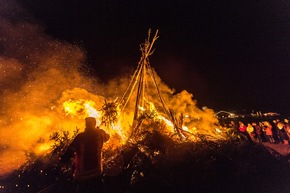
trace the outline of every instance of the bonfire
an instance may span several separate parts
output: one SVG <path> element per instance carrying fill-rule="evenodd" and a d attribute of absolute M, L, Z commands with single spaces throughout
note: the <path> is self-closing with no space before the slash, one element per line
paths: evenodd
<path fill-rule="evenodd" d="M 15 143 L 15 139 L 24 139 L 10 151 L 3 151 L 3 158 L 0 163 L 11 166 L 2 171 L 2 175 L 6 174 L 5 182 L 10 184 L 0 185 L 4 192 L 68 192 L 73 189 L 72 171 L 74 160 L 71 160 L 71 165 L 63 166 L 59 164 L 58 159 L 79 131 L 83 129 L 83 118 L 90 116 L 96 118 L 97 124 L 109 133 L 111 137 L 108 143 L 104 144 L 104 176 L 107 192 L 186 192 L 203 187 L 203 192 L 209 189 L 204 181 L 215 179 L 217 183 L 238 176 L 237 180 L 249 175 L 251 171 L 262 171 L 257 162 L 265 158 L 271 160 L 271 163 L 276 163 L 262 148 L 246 142 L 233 130 L 220 125 L 213 110 L 209 108 L 200 109 L 190 93 L 185 90 L 178 93 L 168 87 L 160 78 L 150 64 L 149 58 L 154 52 L 153 46 L 158 37 L 158 30 L 151 38 L 151 30 L 148 31 L 148 38 L 139 46 L 142 54 L 135 71 L 131 77 L 110 82 L 104 87 L 99 88 L 98 92 L 94 91 L 95 82 L 87 78 L 80 77 L 76 71 L 72 70 L 69 75 L 74 82 L 68 85 L 66 79 L 58 79 L 58 85 L 54 84 L 57 76 L 68 69 L 59 69 L 55 66 L 45 72 L 55 77 L 51 83 L 45 76 L 34 73 L 34 77 L 38 82 L 28 82 L 24 89 L 18 95 L 29 96 L 23 100 L 32 104 L 30 108 L 20 103 L 16 107 L 20 120 L 10 122 L 6 119 L 7 125 L 18 131 L 14 137 L 4 135 L 3 145 Z M 47 91 L 49 87 L 54 89 L 49 100 L 37 99 L 45 96 L 39 93 L 36 88 Z M 240 158 L 246 159 L 244 155 L 253 156 L 255 161 L 249 160 L 242 164 Z M 13 153 L 17 153 L 16 160 L 8 157 Z M 30 128 L 29 132 L 18 128 Z M 260 158 L 252 155 L 258 155 L 261 151 Z M 219 185 L 215 183 L 212 190 Z M 238 181 L 231 183 L 240 185 Z M 249 163 L 252 168 L 247 168 Z M 232 173 L 223 171 L 235 171 Z M 151 184 L 154 188 L 148 188 Z M 66 85 L 65 89 L 62 84 Z"/>
<path fill-rule="evenodd" d="M 228 129 L 221 127 L 214 115 L 214 111 L 208 108 L 202 110 L 197 107 L 197 102 L 192 99 L 192 95 L 185 90 L 180 93 L 176 94 L 164 84 L 150 65 L 149 58 L 154 52 L 153 47 L 154 43 L 158 38 L 158 30 L 151 41 L 151 30 L 149 30 L 148 37 L 143 44 L 139 45 L 142 53 L 141 58 L 135 71 L 123 95 L 117 96 L 102 97 L 103 104 L 98 107 L 97 104 L 101 101 L 95 101 L 89 97 L 81 96 L 83 97 L 74 96 L 73 98 L 63 99 L 62 105 L 66 115 L 75 118 L 83 118 L 87 116 L 95 117 L 98 121 L 98 124 L 110 134 L 111 138 L 105 149 L 120 149 L 129 142 L 132 143 L 137 140 L 145 132 L 151 132 L 156 131 L 166 135 L 178 142 L 193 141 L 199 141 L 205 139 L 214 140 L 226 140 L 230 138 Z M 81 88 L 76 88 L 68 92 L 74 93 L 74 90 Z M 100 100 L 100 95 L 96 99 Z"/>

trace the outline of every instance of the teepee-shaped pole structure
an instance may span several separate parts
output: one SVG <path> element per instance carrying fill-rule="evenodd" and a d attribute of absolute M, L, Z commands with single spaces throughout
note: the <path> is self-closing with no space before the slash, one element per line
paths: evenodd
<path fill-rule="evenodd" d="M 136 122 L 142 115 L 142 111 L 147 108 L 146 105 L 147 105 L 146 100 L 147 79 L 151 77 L 157 92 L 158 96 L 163 108 L 163 110 L 168 119 L 174 124 L 175 131 L 180 135 L 179 127 L 176 123 L 174 117 L 166 105 L 162 97 L 161 93 L 159 89 L 152 69 L 151 68 L 149 60 L 149 56 L 153 54 L 154 50 L 153 51 L 153 46 L 155 42 L 158 38 L 158 29 L 151 41 L 151 29 L 148 32 L 148 37 L 143 44 L 140 45 L 140 49 L 142 53 L 142 55 L 137 68 L 126 91 L 119 102 L 123 104 L 122 105 L 121 113 L 123 112 L 133 92 L 137 85 L 137 92 L 134 111 L 134 116 L 133 121 Z M 137 125 L 132 133 L 134 133 L 138 127 Z M 137 124 L 140 126 L 141 123 Z"/>
<path fill-rule="evenodd" d="M 144 103 L 145 105 L 144 99 L 145 99 L 147 80 L 147 76 L 146 76 L 148 72 L 146 72 L 150 69 L 149 56 L 153 54 L 154 50 L 152 52 L 152 48 L 154 43 L 157 39 L 158 38 L 157 33 L 158 35 L 158 29 L 156 32 L 151 42 L 150 41 L 150 36 L 151 30 L 149 30 L 148 35 L 148 39 L 146 40 L 144 44 L 140 45 L 140 49 L 142 53 L 142 54 L 141 58 L 139 62 L 139 75 L 137 78 L 138 85 L 136 101 L 135 106 L 134 116 L 134 120 L 137 120 L 140 116 L 140 109 L 141 109 L 145 108 Z"/>

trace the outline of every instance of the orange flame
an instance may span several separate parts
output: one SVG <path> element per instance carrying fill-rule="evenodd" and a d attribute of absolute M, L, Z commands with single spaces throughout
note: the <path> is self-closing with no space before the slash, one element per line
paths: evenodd
<path fill-rule="evenodd" d="M 22 23 L 15 21 L 9 24 L 10 19 L 0 22 L 1 36 L 6 40 L 1 42 L 4 50 L 0 54 L 7 53 L 0 57 L 0 87 L 4 90 L 0 94 L 0 138 L 0 176 L 20 167 L 26 160 L 24 152 L 32 148 L 35 154 L 40 155 L 47 151 L 50 144 L 49 137 L 54 131 L 67 130 L 72 133 L 77 128 L 83 129 L 85 117 L 90 116 L 95 117 L 101 127 L 111 134 L 111 138 L 107 148 L 116 148 L 124 144 L 131 134 L 133 115 L 133 107 L 128 103 L 130 107 L 120 115 L 117 122 L 111 123 L 110 127 L 102 125 L 102 114 L 99 110 L 104 100 L 104 96 L 96 91 L 106 93 L 106 98 L 116 98 L 125 92 L 130 80 L 124 78 L 114 81 L 109 81 L 107 85 L 100 84 L 94 79 L 79 72 L 86 58 L 83 50 L 67 43 L 58 42 L 47 36 L 37 27 L 29 23 Z M 219 138 L 224 133 L 215 131 L 217 120 L 212 109 L 201 110 L 197 107 L 196 101 L 192 99 L 192 95 L 186 91 L 173 95 L 173 91 L 156 76 L 156 81 L 170 110 L 188 115 L 184 121 L 184 130 L 194 134 L 198 132 L 207 134 Z M 158 97 L 148 95 L 149 107 L 141 107 L 146 111 L 156 111 L 156 119 L 163 121 L 168 133 L 174 133 L 173 124 L 162 113 L 157 111 L 154 105 Z M 21 42 L 21 49 L 18 48 Z M 149 93 L 151 87 L 148 87 Z"/>
<path fill-rule="evenodd" d="M 63 105 L 64 110 L 66 115 L 68 116 L 77 117 L 81 119 L 83 119 L 87 117 L 94 117 L 98 120 L 97 124 L 99 125 L 101 122 L 100 123 L 101 114 L 97 109 L 96 111 L 95 102 L 91 100 L 87 100 L 81 99 L 75 100 L 69 99 L 69 100 L 64 102 Z"/>

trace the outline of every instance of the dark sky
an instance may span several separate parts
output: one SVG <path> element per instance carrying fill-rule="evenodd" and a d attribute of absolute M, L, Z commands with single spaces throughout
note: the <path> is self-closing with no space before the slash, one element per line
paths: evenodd
<path fill-rule="evenodd" d="M 178 92 L 184 89 L 192 93 L 200 106 L 207 106 L 216 110 L 233 110 L 237 111 L 248 110 L 276 111 L 283 113 L 290 113 L 290 1 L 268 0 L 189 0 L 185 1 L 143 0 L 104 0 L 100 1 L 72 0 L 18 0 L 28 11 L 45 29 L 46 33 L 58 39 L 82 46 L 87 53 L 89 65 L 94 69 L 94 74 L 105 81 L 113 77 L 119 76 L 130 69 L 136 68 L 140 57 L 139 44 L 144 42 L 149 28 L 153 30 L 159 29 L 159 38 L 155 45 L 156 51 L 150 59 L 151 65 L 157 72 L 163 81 Z"/>

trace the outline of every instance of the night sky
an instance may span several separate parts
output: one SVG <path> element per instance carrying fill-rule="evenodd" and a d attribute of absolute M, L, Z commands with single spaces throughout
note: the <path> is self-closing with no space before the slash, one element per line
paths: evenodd
<path fill-rule="evenodd" d="M 185 1 L 143 0 L 103 0 L 99 1 L 71 0 L 18 0 L 21 5 L 29 12 L 33 21 L 42 26 L 47 34 L 61 41 L 65 41 L 82 47 L 87 52 L 87 64 L 91 69 L 91 73 L 105 82 L 112 78 L 120 76 L 124 73 L 135 69 L 141 55 L 139 44 L 144 42 L 147 37 L 147 32 L 150 27 L 154 33 L 157 28 L 159 31 L 159 38 L 155 44 L 156 50 L 150 59 L 151 65 L 167 85 L 179 92 L 184 89 L 193 94 L 200 107 L 207 106 L 217 111 L 222 110 L 241 112 L 254 110 L 271 111 L 290 114 L 290 1 L 268 0 L 234 0 L 189 0 Z"/>

